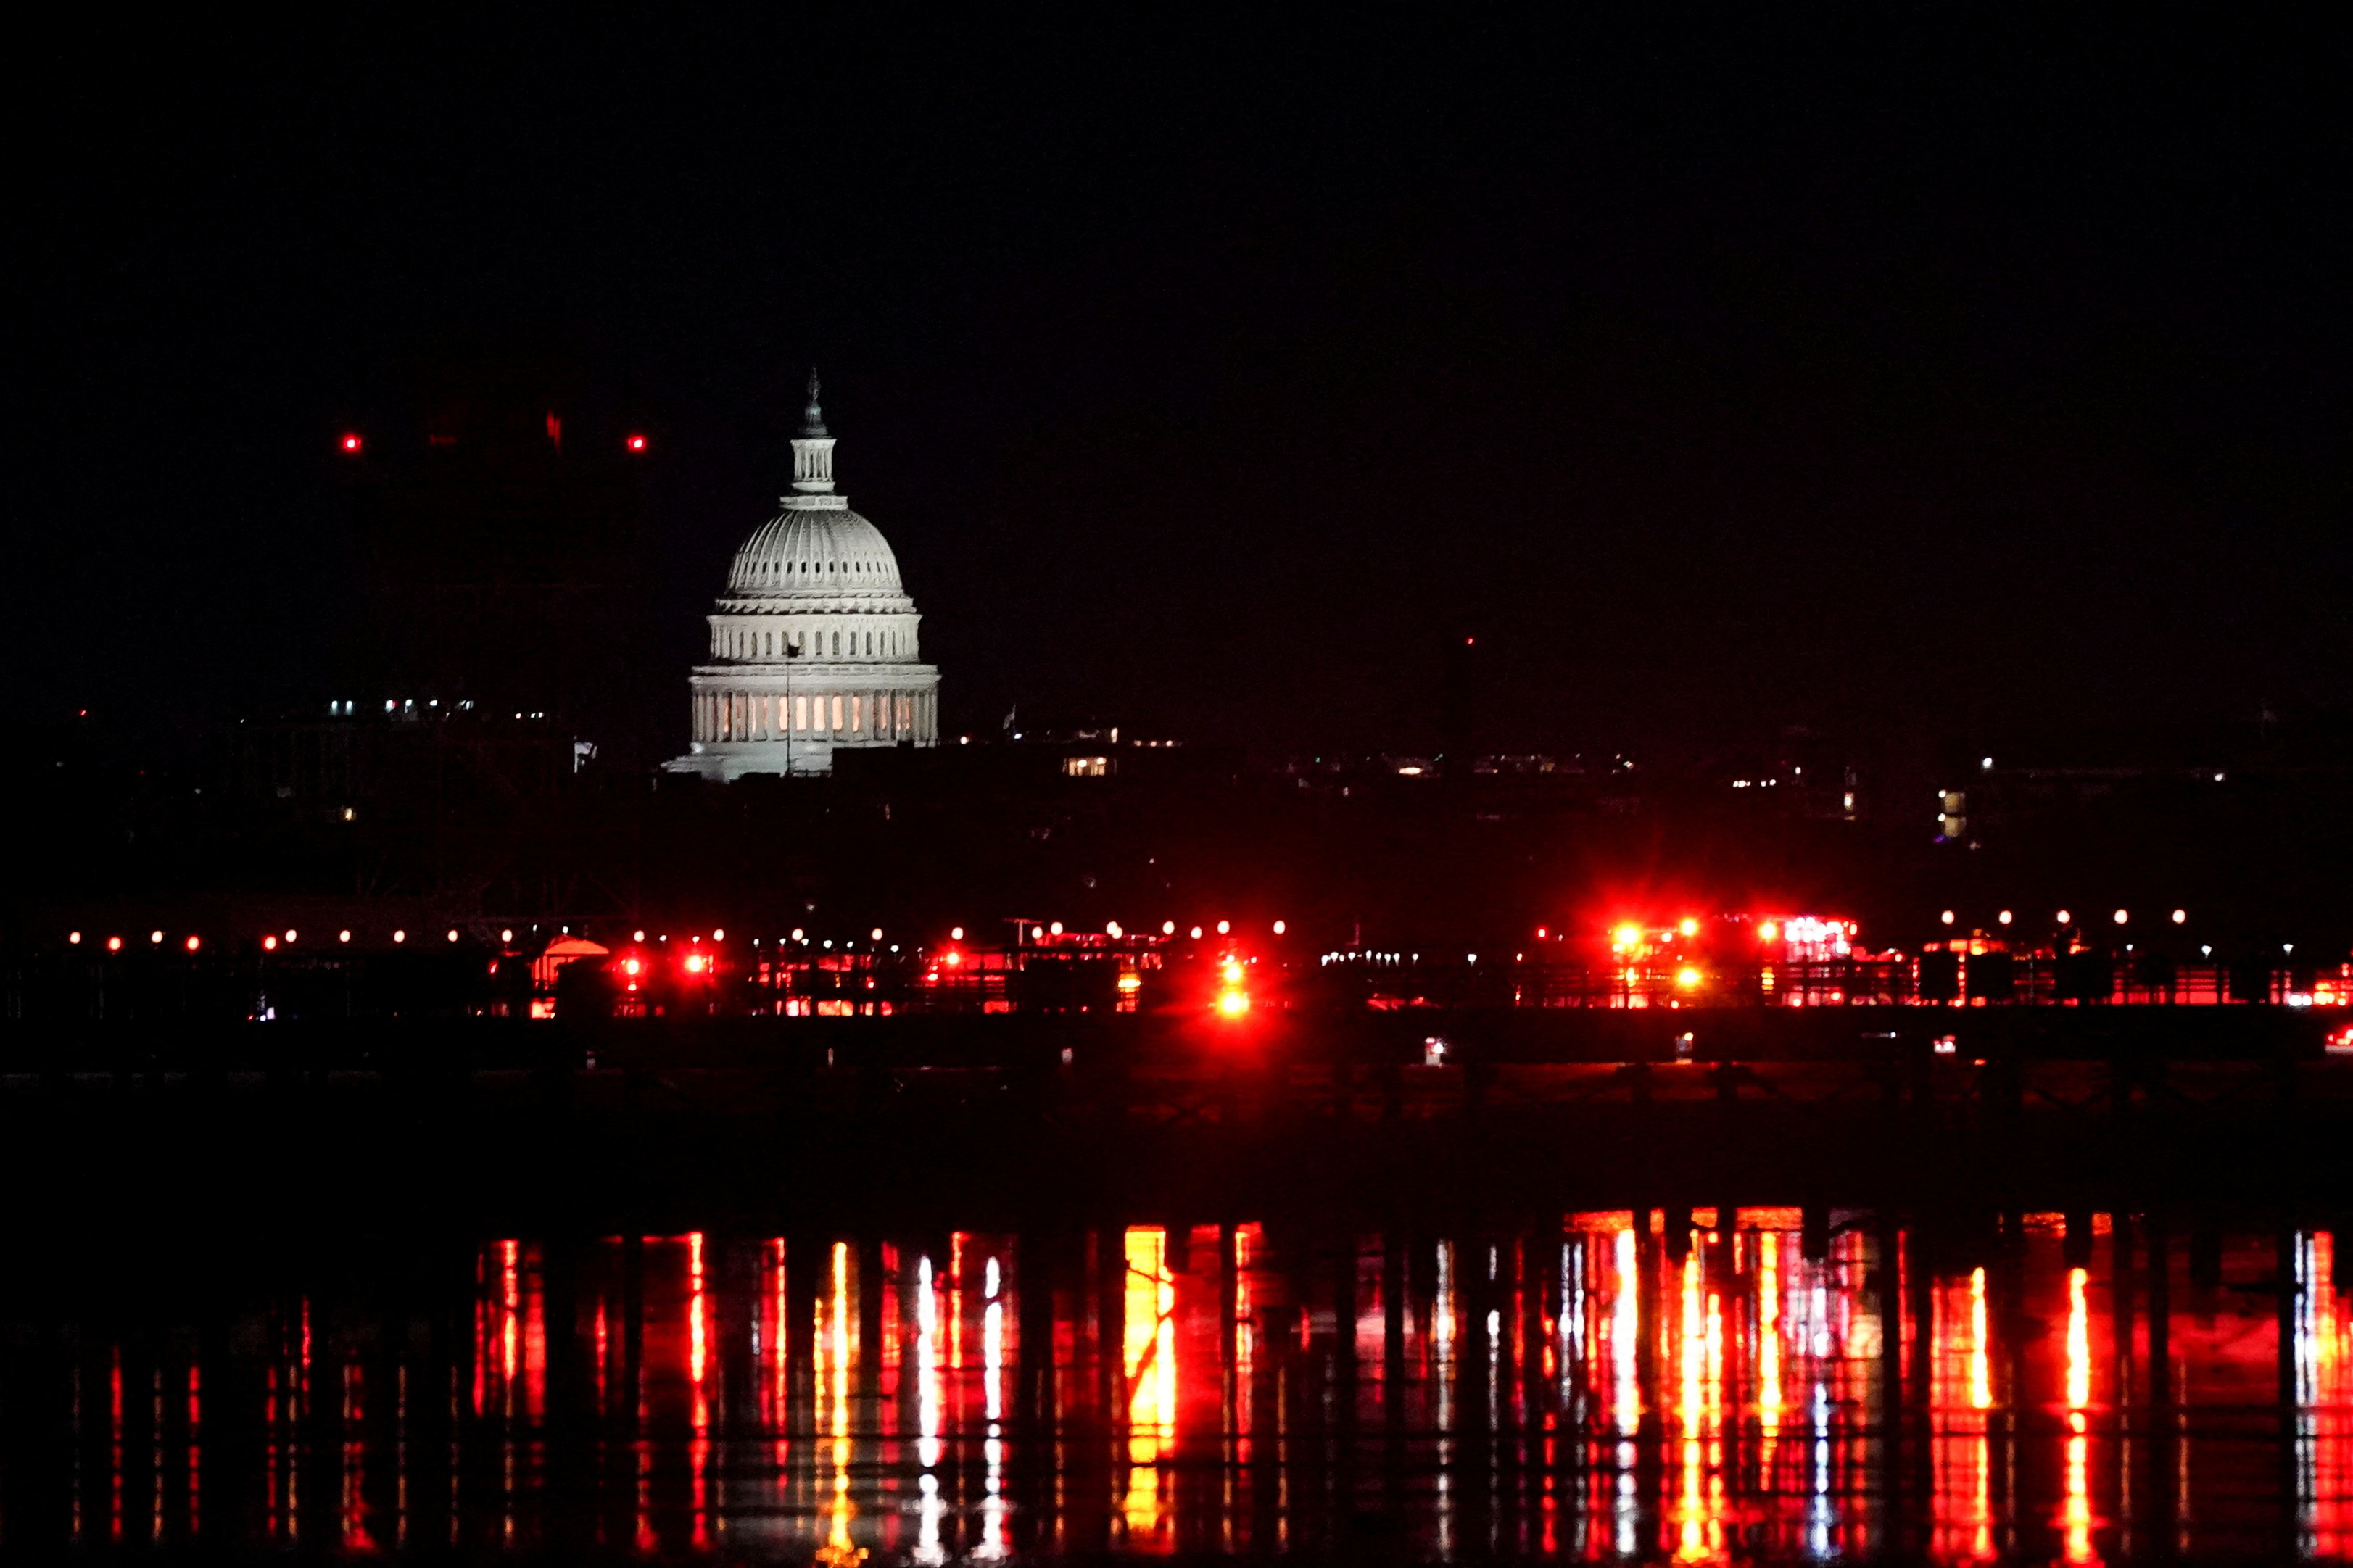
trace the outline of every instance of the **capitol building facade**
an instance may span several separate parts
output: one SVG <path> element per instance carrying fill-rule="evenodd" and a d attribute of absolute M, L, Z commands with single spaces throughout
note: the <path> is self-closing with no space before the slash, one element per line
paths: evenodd
<path fill-rule="evenodd" d="M 725 590 L 710 615 L 709 660 L 691 672 L 692 737 L 689 753 L 665 763 L 667 771 L 728 782 L 748 773 L 826 775 L 839 749 L 937 745 L 939 671 L 920 659 L 918 612 L 903 587 L 895 557 L 881 531 L 834 490 L 833 439 L 825 426 L 813 371 L 802 426 L 795 440 L 792 491 L 781 498 L 782 512 L 749 535 L 734 556 Z"/>

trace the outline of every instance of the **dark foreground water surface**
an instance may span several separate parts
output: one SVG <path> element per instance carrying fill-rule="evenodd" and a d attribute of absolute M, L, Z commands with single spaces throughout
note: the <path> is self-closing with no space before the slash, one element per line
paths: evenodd
<path fill-rule="evenodd" d="M 1279 1234 L 1255 1225 L 859 1235 L 500 1237 L 378 1258 L 368 1245 L 239 1261 L 231 1286 L 175 1281 L 203 1239 L 90 1255 L 113 1284 L 94 1291 L 19 1255 L 9 1290 L 0 1391 L 0 1546 L 19 1558 L 65 1547 L 543 1555 L 913 1563 L 1285 1552 L 1345 1561 L 1563 1557 L 2114 1561 L 2178 1555 L 2336 1557 L 2348 1548 L 2348 1324 L 2328 1232 L 2177 1234 L 2129 1215 L 2017 1215 L 1935 1233 L 1842 1211 L 1809 1235 L 1798 1211 L 1746 1208 L 1722 1229 L 1714 1213 L 1571 1214 L 1542 1226 L 1447 1235 Z"/>

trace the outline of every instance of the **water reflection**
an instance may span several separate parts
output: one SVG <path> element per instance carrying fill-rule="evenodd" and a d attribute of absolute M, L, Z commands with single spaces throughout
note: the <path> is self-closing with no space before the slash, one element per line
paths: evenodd
<path fill-rule="evenodd" d="M 2331 1233 L 2170 1237 L 2143 1215 L 2024 1215 L 1930 1233 L 1860 1213 L 1810 1228 L 1795 1210 L 1650 1210 L 1438 1235 L 1236 1224 L 1048 1234 L 495 1237 L 429 1290 L 300 1289 L 187 1322 L 121 1316 L 43 1323 L 14 1307 L 0 1395 L 0 1516 L 9 1547 L 198 1542 L 369 1551 L 453 1544 L 470 1552 L 596 1549 L 849 1563 L 1376 1548 L 1418 1556 L 1624 1557 L 1681 1562 L 1899 1555 L 1957 1563 L 2021 1558 L 2089 1563 L 2176 1552 L 2337 1557 L 2353 1550 L 2348 1315 Z"/>

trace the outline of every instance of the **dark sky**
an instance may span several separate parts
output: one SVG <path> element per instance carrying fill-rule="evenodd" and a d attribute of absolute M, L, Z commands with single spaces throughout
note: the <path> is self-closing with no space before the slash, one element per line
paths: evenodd
<path fill-rule="evenodd" d="M 467 335 L 565 344 L 592 369 L 587 399 L 658 432 L 653 482 L 680 679 L 735 541 L 772 511 L 806 365 L 823 367 L 846 489 L 897 547 L 959 726 L 1059 707 L 1270 749 L 1431 744 L 1442 638 L 1481 637 L 1509 744 L 1704 751 L 1799 722 L 1853 733 L 2316 710 L 2348 702 L 2347 51 L 2319 14 L 1991 18 L 1975 8 L 1890 6 L 1777 19 L 1651 13 L 1625 29 L 1555 9 L 1122 8 L 1106 13 L 786 8 L 760 26 L 650 11 L 489 31 L 477 13 L 381 9 L 260 25 L 119 14 L 85 34 L 20 34 L 9 50 L 9 533 L 4 696 L 13 717 L 95 702 L 174 723 L 301 694 L 350 603 L 324 450 L 346 423 L 380 419 L 419 347 Z"/>

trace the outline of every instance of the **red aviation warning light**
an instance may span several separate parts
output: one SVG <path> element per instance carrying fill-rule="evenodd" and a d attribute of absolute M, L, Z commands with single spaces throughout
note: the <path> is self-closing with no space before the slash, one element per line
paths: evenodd
<path fill-rule="evenodd" d="M 363 449 L 364 443 L 361 435 L 347 432 L 340 438 L 339 447 L 345 455 L 358 455 Z"/>
<path fill-rule="evenodd" d="M 643 453 L 647 448 L 647 438 L 644 435 L 632 433 L 627 437 L 625 442 L 626 449 L 631 453 Z"/>

